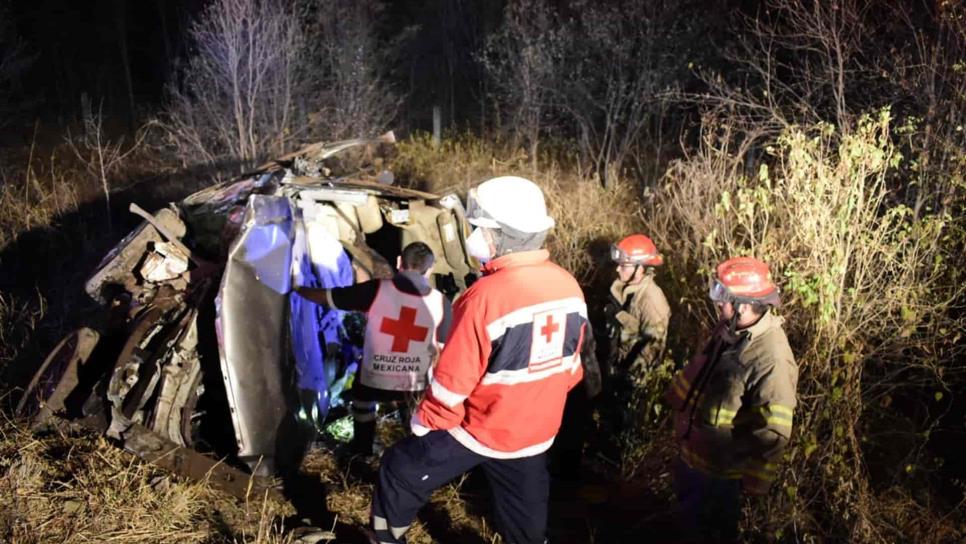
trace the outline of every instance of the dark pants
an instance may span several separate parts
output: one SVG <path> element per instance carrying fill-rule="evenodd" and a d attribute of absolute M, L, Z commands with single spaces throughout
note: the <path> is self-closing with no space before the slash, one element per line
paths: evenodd
<path fill-rule="evenodd" d="M 551 470 L 555 480 L 563 480 L 575 482 L 580 480 L 581 474 L 584 444 L 587 437 L 593 435 L 593 404 L 582 385 L 578 385 L 569 391 L 563 415 L 561 426 L 550 453 L 551 461 Z"/>
<path fill-rule="evenodd" d="M 418 399 L 422 392 L 392 391 L 373 388 L 358 382 L 352 388 L 351 412 L 353 417 L 354 432 L 350 447 L 352 453 L 358 455 L 372 455 L 376 429 L 377 407 L 378 403 L 391 403 L 397 405 L 399 409 L 403 426 L 408 431 L 411 416 Z"/>
<path fill-rule="evenodd" d="M 541 544 L 545 542 L 549 485 L 546 454 L 516 459 L 494 459 L 477 454 L 466 448 L 444 431 L 434 431 L 422 437 L 410 436 L 397 443 L 384 454 L 372 503 L 372 523 L 379 543 L 404 543 L 403 536 L 419 510 L 428 500 L 433 491 L 476 466 L 481 466 L 493 492 L 493 505 L 497 526 L 506 544 Z"/>
<path fill-rule="evenodd" d="M 691 468 L 679 460 L 675 469 L 674 487 L 679 502 L 680 530 L 686 542 L 731 543 L 738 541 L 738 528 L 741 506 L 741 480 L 716 478 Z"/>

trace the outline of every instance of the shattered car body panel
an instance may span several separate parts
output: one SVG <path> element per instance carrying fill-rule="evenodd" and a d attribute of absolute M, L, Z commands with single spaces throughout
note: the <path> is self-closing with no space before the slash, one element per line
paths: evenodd
<path fill-rule="evenodd" d="M 136 266 L 144 260 L 144 266 L 148 266 L 149 256 L 155 254 L 154 246 L 163 244 L 165 237 L 155 228 L 146 221 L 120 241 L 103 259 L 97 270 L 87 281 L 85 287 L 86 292 L 102 304 L 108 303 L 113 293 L 112 287 L 120 287 L 134 298 L 138 298 L 147 285 L 154 282 L 142 282 L 134 271 Z M 156 214 L 156 219 L 167 231 L 180 238 L 185 235 L 185 224 L 179 219 L 176 211 L 169 209 L 162 209 Z"/>
<path fill-rule="evenodd" d="M 291 213 L 286 197 L 252 195 L 241 232 L 230 250 L 220 290 L 216 299 L 216 327 L 222 374 L 224 381 L 240 458 L 251 466 L 261 457 L 271 457 L 278 431 L 287 409 L 281 367 L 285 350 L 283 333 L 288 295 L 291 286 L 290 265 L 292 258 L 293 229 Z M 274 468 L 261 464 L 265 471 Z"/>
<path fill-rule="evenodd" d="M 476 263 L 463 248 L 468 228 L 460 200 L 385 184 L 393 178 L 386 168 L 391 135 L 380 139 L 314 144 L 232 182 L 212 186 L 152 215 L 131 205 L 146 220 L 110 251 L 86 284 L 87 293 L 102 304 L 106 315 L 101 330 L 81 329 L 42 366 L 17 408 L 40 424 L 55 416 L 93 426 L 151 461 L 159 448 L 181 459 L 168 467 L 201 466 L 194 456 L 227 457 L 257 476 L 272 475 L 297 459 L 306 441 L 323 423 L 361 359 L 361 335 L 354 333 L 346 313 L 320 306 L 291 294 L 293 285 L 337 287 L 373 278 L 391 278 L 393 262 L 407 243 L 425 241 L 437 256 L 430 282 L 453 298 L 475 278 Z M 217 479 L 231 492 L 242 475 L 223 463 Z"/>

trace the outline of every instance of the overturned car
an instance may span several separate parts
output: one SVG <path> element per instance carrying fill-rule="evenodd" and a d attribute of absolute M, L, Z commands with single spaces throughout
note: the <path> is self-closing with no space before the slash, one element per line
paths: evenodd
<path fill-rule="evenodd" d="M 467 225 L 462 204 L 456 195 L 441 196 L 395 186 L 387 163 L 393 141 L 391 133 L 377 139 L 315 144 L 277 160 L 240 179 L 210 187 L 153 214 L 132 205 L 132 210 L 146 219 L 104 258 L 85 286 L 87 293 L 101 304 L 104 316 L 100 325 L 81 328 L 66 337 L 47 357 L 26 389 L 16 409 L 39 426 L 67 420 L 103 432 L 135 454 L 193 478 L 207 478 L 235 495 L 247 493 L 253 476 L 256 483 L 296 463 L 351 383 L 362 353 L 364 318 L 317 305 L 290 294 L 293 286 L 337 287 L 368 279 L 390 277 L 394 260 L 405 245 L 418 240 L 427 243 L 437 256 L 430 283 L 452 298 L 474 281 L 477 264 L 465 251 Z"/>

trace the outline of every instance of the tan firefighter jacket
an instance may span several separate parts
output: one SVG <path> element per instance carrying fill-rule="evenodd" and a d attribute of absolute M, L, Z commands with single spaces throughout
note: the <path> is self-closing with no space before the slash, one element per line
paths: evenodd
<path fill-rule="evenodd" d="M 798 368 L 782 327 L 783 319 L 768 312 L 754 325 L 733 335 L 728 332 L 726 324 L 719 323 L 705 347 L 675 376 L 667 395 L 675 416 L 675 437 L 679 444 L 682 460 L 691 468 L 719 477 L 742 480 L 748 491 L 760 493 L 766 491 L 776 474 L 778 460 L 790 437 L 796 400 Z"/>
<path fill-rule="evenodd" d="M 619 325 L 613 333 L 617 356 L 612 364 L 617 365 L 617 371 L 627 371 L 633 379 L 639 380 L 643 373 L 657 365 L 664 350 L 670 316 L 670 308 L 663 292 L 654 281 L 652 273 L 647 273 L 640 283 L 631 285 L 615 280 L 610 288 L 611 306 L 615 312 L 612 317 Z"/>

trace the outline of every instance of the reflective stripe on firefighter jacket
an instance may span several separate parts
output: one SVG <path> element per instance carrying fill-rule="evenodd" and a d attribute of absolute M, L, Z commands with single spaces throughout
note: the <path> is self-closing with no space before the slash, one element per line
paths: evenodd
<path fill-rule="evenodd" d="M 484 275 L 454 303 L 454 323 L 426 396 L 417 411 L 414 424 L 433 430 L 446 430 L 465 447 L 481 455 L 493 458 L 519 458 L 540 454 L 550 447 L 559 428 L 567 392 L 583 378 L 580 351 L 584 331 L 587 326 L 587 311 L 582 292 L 575 279 L 565 270 L 549 261 L 547 250 L 511 253 L 484 265 Z"/>
<path fill-rule="evenodd" d="M 745 486 L 760 491 L 766 490 L 775 477 L 778 460 L 791 435 L 796 396 L 798 368 L 781 325 L 783 319 L 768 312 L 754 325 L 732 336 L 728 333 L 726 324 L 719 323 L 707 345 L 674 378 L 666 395 L 675 413 L 675 437 L 679 444 L 682 460 L 690 467 L 714 476 L 732 479 L 742 478 Z"/>
<path fill-rule="evenodd" d="M 360 370 L 360 380 L 362 384 L 377 389 L 395 391 L 420 391 L 426 388 L 427 373 L 438 352 L 437 339 L 437 326 L 444 319 L 443 294 L 433 288 L 424 295 L 406 293 L 397 288 L 392 280 L 380 280 L 377 292 L 368 312 L 363 364 Z"/>
<path fill-rule="evenodd" d="M 613 306 L 618 310 L 613 318 L 619 325 L 619 331 L 615 331 L 617 337 L 617 362 L 619 369 L 630 372 L 632 376 L 639 378 L 641 374 L 657 365 L 660 361 L 665 345 L 670 314 L 670 308 L 664 293 L 654 281 L 652 273 L 647 273 L 640 283 L 628 285 L 618 279 L 611 285 L 610 294 L 613 299 Z"/>

